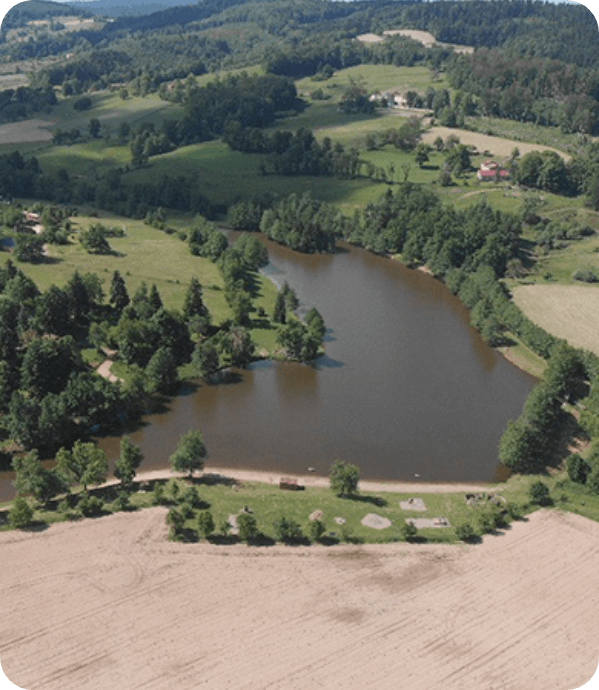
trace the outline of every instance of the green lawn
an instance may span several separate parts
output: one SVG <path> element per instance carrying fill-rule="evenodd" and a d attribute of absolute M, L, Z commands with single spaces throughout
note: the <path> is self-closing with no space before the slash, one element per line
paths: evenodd
<path fill-rule="evenodd" d="M 277 486 L 258 482 L 240 482 L 235 491 L 227 484 L 213 484 L 198 478 L 193 482 L 203 503 L 186 522 L 186 528 L 197 530 L 197 510 L 209 509 L 218 528 L 231 514 L 238 514 L 245 506 L 252 510 L 259 528 L 267 538 L 275 539 L 273 523 L 282 517 L 297 521 L 307 536 L 309 528 L 309 515 L 316 510 L 322 510 L 328 538 L 341 541 L 346 540 L 367 543 L 384 543 L 401 541 L 401 528 L 406 519 L 446 517 L 452 526 L 448 528 L 424 528 L 418 531 L 418 540 L 433 543 L 456 543 L 455 526 L 469 521 L 476 529 L 481 515 L 488 511 L 490 504 L 485 502 L 475 506 L 467 505 L 464 492 L 438 493 L 361 492 L 356 498 L 338 498 L 327 488 L 310 487 L 298 492 L 281 491 Z M 565 473 L 541 479 L 550 487 L 552 504 L 556 509 L 570 511 L 595 520 L 599 520 L 599 497 L 567 479 Z M 528 489 L 539 477 L 517 476 L 500 485 L 489 485 L 488 494 L 498 493 L 508 501 L 518 504 L 524 516 L 538 508 L 529 502 Z M 391 526 L 382 530 L 376 530 L 362 525 L 361 521 L 369 512 L 391 520 Z M 48 510 L 37 509 L 35 517 L 37 521 L 49 523 L 66 520 L 66 515 L 56 511 L 55 507 Z M 158 481 L 165 485 L 171 506 L 176 504 L 172 491 L 173 484 L 179 484 L 179 496 L 190 483 L 185 478 Z M 426 512 L 404 511 L 399 503 L 415 496 L 422 498 L 426 506 Z M 132 495 L 131 504 L 138 509 L 153 505 L 152 493 L 139 492 Z M 114 510 L 110 503 L 116 496 L 116 486 L 92 491 L 104 499 L 106 510 Z M 346 522 L 340 526 L 334 518 L 343 518 Z M 4 504 L 6 510 L 10 504 Z"/>

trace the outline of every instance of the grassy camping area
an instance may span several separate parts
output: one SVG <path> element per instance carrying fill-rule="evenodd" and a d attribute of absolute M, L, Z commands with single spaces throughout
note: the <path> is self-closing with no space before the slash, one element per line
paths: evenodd
<path fill-rule="evenodd" d="M 234 535 L 223 539 L 222 524 L 232 515 L 237 515 L 246 508 L 250 509 L 262 534 L 258 543 L 274 543 L 276 536 L 273 524 L 282 517 L 298 522 L 306 539 L 309 534 L 310 513 L 321 510 L 326 530 L 322 542 L 331 545 L 341 542 L 356 543 L 390 543 L 406 540 L 401 531 L 406 519 L 446 517 L 451 526 L 422 528 L 412 540 L 421 543 L 457 543 L 456 526 L 469 523 L 475 534 L 469 541 L 477 542 L 484 533 L 496 534 L 505 531 L 513 520 L 506 512 L 506 505 L 513 506 L 519 515 L 516 519 L 526 520 L 526 515 L 541 507 L 531 502 L 528 490 L 538 478 L 533 476 L 516 476 L 499 485 L 490 485 L 483 497 L 502 496 L 505 500 L 498 509 L 484 497 L 475 505 L 468 505 L 465 492 L 429 493 L 382 492 L 362 491 L 350 498 L 339 498 L 326 487 L 308 487 L 302 491 L 283 491 L 276 485 L 254 481 L 242 482 L 234 479 L 208 476 L 193 478 L 164 478 L 134 484 L 125 508 L 119 501 L 119 486 L 114 484 L 90 490 L 89 495 L 103 502 L 94 518 L 122 510 L 138 510 L 156 505 L 154 490 L 157 485 L 162 485 L 164 495 L 159 504 L 169 509 L 175 507 L 188 513 L 182 532 L 185 540 L 198 541 L 197 518 L 200 511 L 209 510 L 216 526 L 213 541 L 231 544 L 238 540 Z M 599 521 L 599 497 L 567 479 L 564 472 L 542 479 L 550 489 L 548 505 Z M 35 511 L 33 529 L 46 524 L 83 519 L 77 504 L 83 493 L 76 489 L 68 500 L 59 499 Z M 362 518 L 373 513 L 391 521 L 391 526 L 380 530 L 362 525 Z M 423 498 L 426 508 L 424 512 L 403 510 L 399 503 L 415 497 Z M 10 529 L 7 521 L 9 504 L 0 505 L 0 531 Z M 200 501 L 191 506 L 188 491 L 195 486 Z M 505 518 L 496 523 L 491 516 L 503 511 Z M 346 521 L 339 525 L 334 518 L 342 518 Z"/>

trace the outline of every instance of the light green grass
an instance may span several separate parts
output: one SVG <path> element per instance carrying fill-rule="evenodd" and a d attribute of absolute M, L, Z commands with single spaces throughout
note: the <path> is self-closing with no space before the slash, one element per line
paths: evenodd
<path fill-rule="evenodd" d="M 428 67 L 419 66 L 413 67 L 398 67 L 391 65 L 374 65 L 367 64 L 352 67 L 336 71 L 330 79 L 322 82 L 313 80 L 309 77 L 297 81 L 296 85 L 299 92 L 306 95 L 319 88 L 336 96 L 341 94 L 350 84 L 351 79 L 363 85 L 365 89 L 371 93 L 380 91 L 397 90 L 401 92 L 411 90 L 424 94 L 429 87 L 437 89 L 449 88 L 445 75 L 441 74 L 434 78 L 433 73 Z"/>
<path fill-rule="evenodd" d="M 342 541 L 346 535 L 353 541 L 367 543 L 384 543 L 401 541 L 401 528 L 406 519 L 424 517 L 446 517 L 452 526 L 448 528 L 430 528 L 418 530 L 418 539 L 433 543 L 456 543 L 455 526 L 467 521 L 476 527 L 479 515 L 487 510 L 487 504 L 468 506 L 463 492 L 437 493 L 360 492 L 359 497 L 352 499 L 338 498 L 327 488 L 310 487 L 298 492 L 281 491 L 277 486 L 258 482 L 240 482 L 235 492 L 228 485 L 204 483 L 202 478 L 194 481 L 205 509 L 209 509 L 218 528 L 231 514 L 237 514 L 246 506 L 252 510 L 260 530 L 268 537 L 275 539 L 273 523 L 282 517 L 297 521 L 306 536 L 309 532 L 309 515 L 316 510 L 322 510 L 328 537 Z M 553 508 L 570 511 L 594 520 L 599 520 L 599 496 L 590 493 L 585 487 L 573 484 L 563 472 L 542 479 L 550 489 Z M 518 504 L 524 515 L 539 508 L 529 502 L 528 491 L 530 486 L 539 476 L 514 476 L 502 485 L 489 486 L 487 494 L 497 493 L 509 501 Z M 383 530 L 376 530 L 362 525 L 361 521 L 370 512 L 390 519 L 392 526 Z M 426 504 L 426 512 L 405 511 L 400 508 L 400 502 L 419 495 Z M 63 521 L 67 518 L 54 510 L 39 510 L 34 514 L 37 521 L 49 523 Z M 142 492 L 133 494 L 131 504 L 138 509 L 153 506 L 152 494 Z M 111 502 L 116 495 L 117 486 L 100 490 L 106 500 L 105 509 L 112 513 Z M 167 484 L 167 496 L 175 506 L 171 492 L 173 483 L 178 483 L 181 493 L 189 484 L 188 480 L 174 479 Z M 197 509 L 185 525 L 191 530 L 197 529 Z M 336 517 L 345 518 L 343 527 L 334 522 Z M 11 503 L 5 503 L 0 507 L 7 509 Z"/>
<path fill-rule="evenodd" d="M 310 191 L 315 197 L 351 210 L 377 198 L 385 191 L 380 185 L 364 179 L 344 180 L 328 177 L 261 175 L 260 166 L 264 156 L 231 151 L 227 145 L 219 141 L 213 141 L 182 148 L 167 154 L 151 158 L 148 166 L 128 173 L 122 179 L 124 184 L 131 182 L 158 182 L 163 176 L 192 175 L 200 182 L 202 193 L 213 203 L 230 205 L 240 200 L 272 194 L 283 196 L 293 193 L 302 194 Z"/>

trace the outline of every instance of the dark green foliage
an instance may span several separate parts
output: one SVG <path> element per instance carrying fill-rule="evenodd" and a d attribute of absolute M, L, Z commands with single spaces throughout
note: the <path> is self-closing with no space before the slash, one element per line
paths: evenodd
<path fill-rule="evenodd" d="M 202 287 L 195 275 L 191 280 L 186 295 L 183 310 L 183 314 L 186 320 L 188 321 L 194 317 L 200 317 L 206 320 L 209 316 L 208 310 L 203 301 L 203 296 Z"/>
<path fill-rule="evenodd" d="M 456 526 L 455 530 L 457 538 L 466 542 L 473 540 L 477 535 L 475 530 L 469 522 L 465 522 Z"/>
<path fill-rule="evenodd" d="M 132 483 L 135 478 L 137 469 L 139 468 L 143 460 L 143 454 L 138 446 L 132 443 L 129 437 L 124 437 L 120 444 L 120 454 L 115 464 L 114 475 L 121 483 L 124 486 Z"/>
<path fill-rule="evenodd" d="M 231 326 L 228 330 L 224 330 L 220 331 L 215 339 L 215 346 L 220 356 L 222 366 L 241 366 L 245 365 L 252 361 L 256 347 L 248 330 L 242 327 Z"/>
<path fill-rule="evenodd" d="M 88 486 L 100 485 L 105 481 L 108 471 L 108 461 L 105 453 L 93 443 L 87 443 L 76 441 L 71 452 L 63 447 L 56 455 L 57 467 L 70 484 L 81 484 L 86 492 Z"/>
<path fill-rule="evenodd" d="M 145 370 L 146 383 L 145 386 L 146 392 L 150 394 L 157 392 L 172 392 L 179 380 L 176 361 L 171 349 L 166 347 L 160 347 L 152 356 Z"/>
<path fill-rule="evenodd" d="M 257 238 L 244 232 L 237 240 L 235 244 L 235 249 L 241 253 L 242 260 L 249 270 L 256 270 L 268 264 L 268 252 L 265 245 Z"/>
<path fill-rule="evenodd" d="M 276 297 L 273 315 L 273 322 L 281 324 L 285 324 L 287 320 L 287 315 L 286 317 L 287 310 L 285 297 L 282 291 L 278 291 Z"/>
<path fill-rule="evenodd" d="M 14 484 L 18 495 L 31 495 L 37 500 L 44 503 L 66 490 L 65 483 L 57 472 L 43 468 L 40 461 L 38 452 L 34 450 L 27 455 L 14 457 L 12 464 L 15 475 Z"/>
<path fill-rule="evenodd" d="M 321 338 L 302 322 L 296 319 L 292 319 L 287 324 L 279 326 L 277 333 L 276 340 L 286 351 L 288 358 L 300 361 L 310 361 L 314 359 L 318 356 L 318 350 L 323 338 Z"/>
<path fill-rule="evenodd" d="M 204 461 L 208 454 L 200 432 L 191 430 L 182 436 L 179 440 L 176 451 L 170 457 L 170 462 L 174 471 L 181 472 L 187 472 L 189 477 L 192 477 L 195 471 L 201 471 L 204 466 Z"/>
<path fill-rule="evenodd" d="M 216 227 L 213 223 L 208 222 L 205 218 L 199 217 L 196 221 L 194 226 L 190 230 L 188 236 L 189 247 L 192 254 L 205 257 L 215 262 L 219 259 L 228 246 L 228 241 L 225 235 L 220 231 Z"/>
<path fill-rule="evenodd" d="M 18 234 L 15 239 L 14 256 L 17 261 L 24 262 L 38 262 L 43 260 L 44 256 L 44 238 L 38 235 Z"/>
<path fill-rule="evenodd" d="M 359 470 L 358 466 L 346 463 L 337 459 L 330 467 L 330 485 L 331 489 L 336 496 L 343 497 L 350 497 L 358 493 L 359 475 Z"/>
<path fill-rule="evenodd" d="M 197 517 L 198 529 L 199 533 L 206 539 L 208 539 L 214 533 L 215 529 L 215 525 L 213 517 L 210 511 L 205 510 L 199 512 Z"/>
<path fill-rule="evenodd" d="M 84 370 L 84 365 L 80 354 L 73 339 L 68 336 L 60 339 L 46 338 L 37 338 L 31 341 L 24 355 L 21 370 L 21 385 L 40 400 L 49 393 L 57 394 L 64 390 L 71 375 L 76 372 Z"/>
<path fill-rule="evenodd" d="M 305 194 L 301 197 L 292 194 L 264 213 L 261 222 L 261 229 L 269 238 L 292 248 L 298 251 L 310 253 L 321 252 L 329 252 L 335 249 L 335 237 L 343 231 L 343 218 L 340 213 L 328 204 L 313 199 L 309 194 Z"/>
<path fill-rule="evenodd" d="M 92 107 L 92 99 L 86 96 L 83 97 L 76 99 L 73 104 L 73 109 L 80 111 L 86 110 Z"/>
<path fill-rule="evenodd" d="M 306 315 L 305 320 L 311 333 L 312 333 L 322 341 L 326 333 L 326 326 L 323 318 L 316 308 L 314 306 Z"/>
<path fill-rule="evenodd" d="M 241 201 L 230 207 L 228 211 L 228 222 L 231 228 L 236 231 L 249 232 L 255 232 L 259 231 L 263 209 L 260 205 L 250 201 L 245 202 Z"/>
<path fill-rule="evenodd" d="M 418 530 L 414 523 L 409 520 L 403 524 L 400 531 L 402 538 L 406 541 L 412 541 L 416 538 L 418 534 Z"/>
<path fill-rule="evenodd" d="M 98 223 L 92 225 L 86 230 L 81 231 L 79 237 L 81 245 L 85 248 L 88 253 L 97 254 L 108 254 L 112 251 L 107 239 L 107 229 L 102 225 Z"/>
<path fill-rule="evenodd" d="M 25 498 L 17 496 L 13 502 L 13 505 L 9 513 L 9 522 L 12 527 L 16 529 L 22 529 L 30 526 L 33 520 L 34 511 Z"/>
<path fill-rule="evenodd" d="M 116 313 L 120 315 L 125 307 L 129 305 L 130 300 L 124 279 L 123 279 L 118 270 L 115 269 L 111 282 L 109 301 L 114 308 Z"/>
<path fill-rule="evenodd" d="M 324 523 L 320 520 L 311 520 L 309 526 L 309 536 L 312 541 L 318 541 L 322 538 L 326 531 L 326 527 Z"/>
<path fill-rule="evenodd" d="M 588 464 L 580 455 L 574 453 L 569 455 L 565 462 L 566 469 L 569 477 L 572 481 L 581 484 L 585 484 L 591 468 Z"/>
<path fill-rule="evenodd" d="M 197 371 L 200 376 L 206 377 L 218 371 L 220 364 L 218 353 L 211 341 L 199 341 L 192 356 L 192 361 Z"/>
<path fill-rule="evenodd" d="M 90 496 L 86 494 L 79 500 L 78 509 L 84 517 L 96 517 L 102 515 L 104 508 L 104 502 L 100 497 L 94 496 Z"/>
<path fill-rule="evenodd" d="M 156 483 L 153 488 L 152 494 L 152 498 L 154 505 L 163 505 L 168 502 L 168 498 L 166 496 L 165 492 L 164 485 L 160 483 Z"/>
<path fill-rule="evenodd" d="M 546 505 L 550 503 L 550 491 L 548 486 L 543 482 L 539 480 L 531 484 L 528 491 L 528 495 L 532 503 L 539 505 Z"/>
<path fill-rule="evenodd" d="M 304 537 L 300 525 L 296 521 L 288 519 L 285 517 L 281 517 L 274 522 L 273 526 L 277 540 L 286 543 L 292 543 L 301 541 Z"/>
<path fill-rule="evenodd" d="M 253 514 L 246 512 L 241 512 L 237 517 L 237 523 L 239 530 L 239 536 L 242 541 L 249 543 L 256 540 L 259 535 L 259 531 L 256 519 Z"/>

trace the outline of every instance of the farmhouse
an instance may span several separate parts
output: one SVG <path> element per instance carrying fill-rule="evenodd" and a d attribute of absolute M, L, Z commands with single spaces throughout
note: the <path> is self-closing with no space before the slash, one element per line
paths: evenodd
<path fill-rule="evenodd" d="M 489 160 L 482 163 L 477 174 L 478 180 L 489 181 L 507 180 L 510 176 L 508 171 L 506 170 L 496 162 L 491 160 Z"/>

